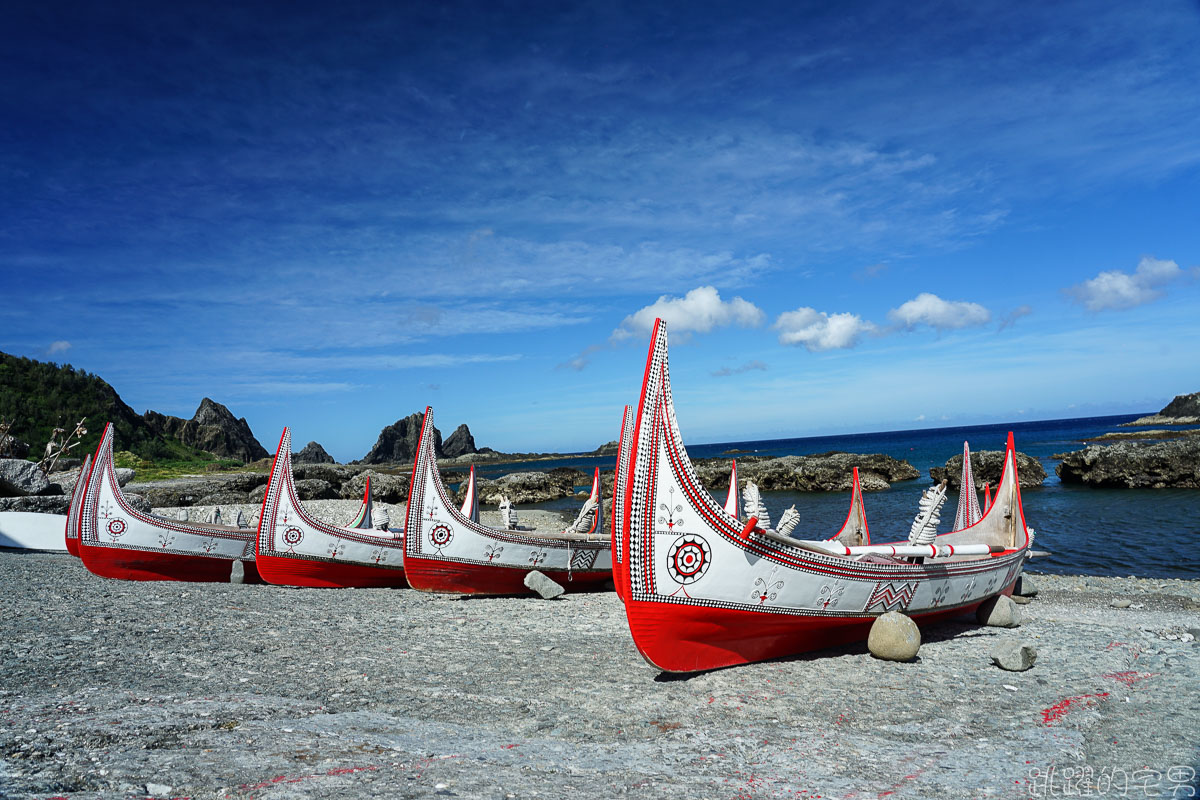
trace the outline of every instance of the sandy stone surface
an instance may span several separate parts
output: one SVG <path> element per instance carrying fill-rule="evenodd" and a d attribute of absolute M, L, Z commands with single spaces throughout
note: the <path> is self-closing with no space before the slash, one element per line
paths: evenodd
<path fill-rule="evenodd" d="M 118 582 L 93 577 L 72 556 L 2 551 L 0 560 L 0 797 L 370 798 L 945 798 L 1075 796 L 1139 797 L 1190 796 L 1200 735 L 1200 581 L 1038 577 L 1039 595 L 1022 609 L 1025 624 L 1013 630 L 979 627 L 973 619 L 926 629 L 917 661 L 898 664 L 870 658 L 865 643 L 786 660 L 681 677 L 662 675 L 638 657 L 620 603 L 612 592 L 545 600 L 529 597 L 464 601 L 407 590 L 321 590 L 246 585 Z M 1005 640 L 1033 642 L 1038 662 L 1027 672 L 1006 672 L 990 664 L 990 651 Z M 1116 597 L 1133 601 L 1127 610 L 1109 607 Z"/>

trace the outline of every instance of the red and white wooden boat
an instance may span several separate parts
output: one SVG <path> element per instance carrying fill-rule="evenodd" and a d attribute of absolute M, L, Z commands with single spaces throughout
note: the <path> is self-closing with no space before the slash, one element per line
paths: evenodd
<path fill-rule="evenodd" d="M 736 459 L 731 462 L 731 471 L 729 487 L 724 508 L 727 514 L 736 519 L 741 519 L 741 506 L 739 489 L 738 484 Z"/>
<path fill-rule="evenodd" d="M 261 582 L 254 561 L 254 529 L 176 521 L 141 513 L 130 506 L 116 480 L 113 450 L 113 429 L 111 423 L 106 428 L 93 459 L 79 513 L 79 555 L 88 570 L 102 577 L 130 580 L 167 580 L 201 582 L 230 582 L 236 563 L 241 565 L 243 583 Z"/>
<path fill-rule="evenodd" d="M 409 584 L 417 590 L 478 595 L 527 594 L 524 579 L 530 570 L 539 570 L 570 591 L 598 588 L 611 578 L 611 547 L 609 538 L 599 533 L 543 533 L 515 530 L 498 530 L 473 522 L 449 499 L 437 468 L 432 439 L 433 412 L 427 407 L 412 475 L 405 525 L 405 567 Z M 601 517 L 601 507 L 597 504 L 597 518 Z M 602 530 L 602 523 L 597 523 L 596 531 Z"/>
<path fill-rule="evenodd" d="M 623 410 L 623 419 L 619 439 L 617 459 L 613 482 L 611 525 L 611 543 L 614 577 L 614 586 L 618 597 L 624 601 L 623 587 L 628 586 L 628 580 L 617 579 L 615 573 L 619 570 L 627 570 L 627 561 L 624 556 L 624 541 L 620 536 L 628 510 L 630 501 L 629 487 L 627 479 L 631 456 L 636 414 L 631 406 L 626 405 Z"/>
<path fill-rule="evenodd" d="M 475 467 L 471 464 L 467 488 L 462 505 L 459 511 L 472 522 L 478 524 L 480 521 L 478 497 L 476 483 Z"/>
<path fill-rule="evenodd" d="M 375 531 L 370 528 L 371 505 L 368 484 L 362 509 L 349 526 L 340 527 L 319 521 L 304 510 L 296 493 L 291 461 L 291 433 L 286 427 L 282 434 L 264 497 L 256 544 L 256 559 L 260 573 L 267 582 L 279 585 L 330 588 L 371 587 L 402 587 L 406 585 L 402 533 L 398 531 Z"/>
<path fill-rule="evenodd" d="M 87 454 L 82 465 L 73 489 L 64 533 L 66 550 L 73 556 L 79 557 L 79 523 L 84 493 L 89 475 L 92 461 L 92 454 Z"/>
<path fill-rule="evenodd" d="M 848 545 L 839 540 L 797 540 L 760 530 L 752 517 L 745 526 L 731 516 L 698 482 L 677 427 L 668 369 L 666 326 L 659 320 L 654 329 L 636 425 L 628 478 L 630 501 L 621 536 L 628 553 L 629 570 L 615 570 L 614 579 L 627 582 L 625 609 L 636 646 L 648 662 L 666 671 L 691 672 L 785 656 L 865 638 L 874 619 L 887 611 L 900 610 L 921 623 L 974 611 L 987 597 L 1010 593 L 1026 559 L 1030 541 L 1022 510 L 1011 434 L 1003 476 L 988 514 L 972 527 L 938 536 L 928 545 Z M 858 491 L 847 525 L 860 518 L 864 543 L 867 538 Z M 898 558 L 920 556 L 923 562 Z"/>

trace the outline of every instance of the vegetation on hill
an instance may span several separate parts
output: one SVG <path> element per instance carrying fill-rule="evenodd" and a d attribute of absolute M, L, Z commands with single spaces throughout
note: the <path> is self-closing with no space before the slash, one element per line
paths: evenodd
<path fill-rule="evenodd" d="M 213 456 L 155 432 L 125 403 L 108 383 L 98 376 L 68 365 L 37 361 L 0 352 L 0 416 L 14 423 L 10 434 L 32 445 L 30 457 L 36 459 L 56 426 L 70 428 L 86 416 L 88 432 L 70 455 L 80 458 L 97 447 L 106 422 L 113 422 L 117 448 L 131 452 L 143 460 L 157 462 L 213 462 Z"/>

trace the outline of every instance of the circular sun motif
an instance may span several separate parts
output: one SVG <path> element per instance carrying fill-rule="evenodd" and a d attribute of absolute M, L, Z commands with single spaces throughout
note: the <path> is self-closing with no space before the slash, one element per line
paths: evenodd
<path fill-rule="evenodd" d="M 107 529 L 109 534 L 114 537 L 120 537 L 126 530 L 126 524 L 124 520 L 117 518 L 119 519 L 113 519 L 108 522 Z"/>
<path fill-rule="evenodd" d="M 288 527 L 282 534 L 282 539 L 287 546 L 293 547 L 299 544 L 303 538 L 303 531 L 296 527 Z"/>
<path fill-rule="evenodd" d="M 453 532 L 448 526 L 440 524 L 433 527 L 430 531 L 429 537 L 432 544 L 438 548 L 442 548 L 449 544 L 453 537 Z"/>
<path fill-rule="evenodd" d="M 700 579 L 708 569 L 711 557 L 711 550 L 706 540 L 702 536 L 689 534 L 678 537 L 671 546 L 667 556 L 667 568 L 672 579 L 681 584 L 688 585 Z"/>

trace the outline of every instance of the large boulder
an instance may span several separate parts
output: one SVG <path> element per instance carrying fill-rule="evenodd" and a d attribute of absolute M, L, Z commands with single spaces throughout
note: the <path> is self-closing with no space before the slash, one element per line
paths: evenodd
<path fill-rule="evenodd" d="M 317 479 L 304 479 L 295 481 L 295 488 L 298 498 L 302 500 L 336 499 L 338 495 L 337 491 L 328 482 Z"/>
<path fill-rule="evenodd" d="M 1126 442 L 1105 446 L 1092 445 L 1082 450 L 1066 453 L 1055 471 L 1063 483 L 1082 484 L 1095 487 L 1120 488 L 1200 488 L 1200 439 L 1188 438 L 1155 443 L 1143 442 Z"/>
<path fill-rule="evenodd" d="M 400 463 L 412 461 L 417 451 L 423 419 L 423 415 L 414 413 L 382 429 L 375 444 L 359 463 L 369 464 Z M 435 457 L 443 457 L 442 444 L 440 432 L 435 427 L 433 433 Z"/>
<path fill-rule="evenodd" d="M 44 494 L 50 491 L 51 483 L 47 477 L 35 463 L 20 459 L 0 459 L 0 497 L 20 497 Z"/>
<path fill-rule="evenodd" d="M 490 481 L 476 479 L 481 504 L 499 504 L 502 496 L 506 496 L 516 505 L 542 502 L 574 496 L 576 485 L 581 485 L 588 480 L 586 474 L 579 470 L 567 468 L 559 468 L 546 472 L 522 472 L 512 473 Z"/>
<path fill-rule="evenodd" d="M 5 435 L 0 440 L 0 458 L 26 459 L 32 447 L 27 443 L 11 435 Z"/>
<path fill-rule="evenodd" d="M 51 514 L 67 514 L 70 498 L 64 495 L 47 496 L 42 494 L 41 496 L 6 497 L 0 497 L 0 511 L 20 511 Z"/>
<path fill-rule="evenodd" d="M 887 489 L 893 481 L 911 480 L 920 477 L 919 471 L 908 462 L 882 454 L 858 454 L 839 452 L 828 452 L 813 455 L 772 458 L 747 457 L 738 460 L 739 482 L 753 481 L 764 491 L 848 491 L 852 488 L 854 467 L 859 468 L 860 482 L 864 491 L 875 491 Z M 716 458 L 695 462 L 696 470 L 702 484 L 711 491 L 723 493 L 728 489 L 730 472 L 730 459 Z"/>
<path fill-rule="evenodd" d="M 370 470 L 365 470 L 355 474 L 341 485 L 339 492 L 340 497 L 347 499 L 362 499 L 367 479 L 371 480 L 371 496 L 373 500 L 388 503 L 398 503 L 407 499 L 409 491 L 410 475 L 401 476 L 382 473 Z"/>
<path fill-rule="evenodd" d="M 985 483 L 995 487 L 1000 480 L 1005 460 L 1005 450 L 971 452 L 971 468 L 976 491 L 982 491 Z M 1016 456 L 1019 483 L 1022 488 L 1029 488 L 1041 486 L 1047 476 L 1046 470 L 1037 459 L 1017 451 Z M 936 484 L 946 479 L 949 489 L 957 491 L 961 482 L 963 456 L 959 454 L 950 458 L 943 467 L 934 467 L 930 469 L 930 476 Z"/>
<path fill-rule="evenodd" d="M 192 419 L 186 420 L 152 411 L 145 412 L 143 419 L 148 427 L 156 433 L 175 439 L 186 445 L 223 457 L 236 459 L 246 463 L 265 458 L 270 455 L 254 436 L 245 418 L 238 419 L 224 406 L 208 398 L 204 398 Z"/>
<path fill-rule="evenodd" d="M 445 458 L 455 458 L 465 455 L 473 454 L 477 452 L 476 444 L 466 424 L 460 424 L 450 436 L 443 441 L 442 448 Z"/>
<path fill-rule="evenodd" d="M 314 441 L 311 441 L 299 451 L 293 454 L 292 458 L 293 464 L 332 464 L 336 463 L 334 458 L 328 454 L 320 444 Z"/>
<path fill-rule="evenodd" d="M 339 486 L 352 477 L 356 470 L 345 468 L 340 465 L 324 463 L 302 463 L 293 465 L 293 476 L 297 479 L 317 479 L 324 480 L 335 486 Z"/>

